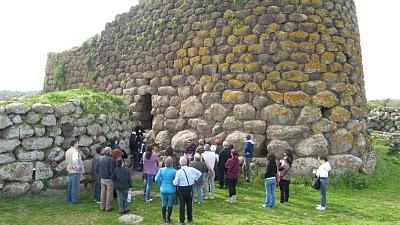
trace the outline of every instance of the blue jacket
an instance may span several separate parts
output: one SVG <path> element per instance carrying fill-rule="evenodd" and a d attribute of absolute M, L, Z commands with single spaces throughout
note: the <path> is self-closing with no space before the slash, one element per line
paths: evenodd
<path fill-rule="evenodd" d="M 159 170 L 155 178 L 156 182 L 160 185 L 160 192 L 163 193 L 174 193 L 176 192 L 176 188 L 174 184 L 172 183 L 175 178 L 176 174 L 176 169 L 169 167 L 163 167 L 163 168 Z"/>
<path fill-rule="evenodd" d="M 247 158 L 253 158 L 253 154 L 254 142 L 253 140 L 246 140 L 244 143 L 244 147 L 243 156 Z"/>

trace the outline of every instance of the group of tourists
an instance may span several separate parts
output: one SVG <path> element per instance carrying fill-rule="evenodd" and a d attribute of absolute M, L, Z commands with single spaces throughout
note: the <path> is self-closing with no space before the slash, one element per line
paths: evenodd
<path fill-rule="evenodd" d="M 200 204 L 203 200 L 215 198 L 215 181 L 219 180 L 219 188 L 228 187 L 228 197 L 226 201 L 232 204 L 237 202 L 236 186 L 238 182 L 241 164 L 245 182 L 251 182 L 251 169 L 250 164 L 253 158 L 254 139 L 248 134 L 244 140 L 242 152 L 243 160 L 239 160 L 239 151 L 226 141 L 216 140 L 215 141 L 200 139 L 197 144 L 189 139 L 184 150 L 186 152 L 180 157 L 174 153 L 174 149 L 170 146 L 164 151 L 165 157 L 159 157 L 151 140 L 143 141 L 144 128 L 136 127 L 132 132 L 132 136 L 130 140 L 130 146 L 139 149 L 139 144 L 143 150 L 143 154 L 138 159 L 140 151 L 132 152 L 133 160 L 133 169 L 138 170 L 142 166 L 144 182 L 143 187 L 144 201 L 148 203 L 152 202 L 152 186 L 154 181 L 160 185 L 162 212 L 162 222 L 171 222 L 171 216 L 174 205 L 179 203 L 180 213 L 180 223 L 185 224 L 185 211 L 187 212 L 186 216 L 189 223 L 193 220 L 193 202 Z M 130 169 L 125 162 L 126 154 L 119 145 L 117 138 L 113 138 L 107 148 L 97 147 L 92 166 L 95 179 L 95 201 L 100 204 L 100 209 L 104 211 L 112 211 L 111 203 L 113 198 L 113 193 L 116 193 L 120 214 L 129 212 L 128 205 L 129 195 L 132 184 Z M 289 201 L 289 189 L 292 172 L 293 154 L 289 151 L 285 151 L 282 159 L 278 160 L 274 154 L 268 154 L 264 177 L 265 182 L 266 200 L 262 207 L 269 208 L 275 208 L 275 188 L 278 184 L 280 188 L 280 202 L 285 203 Z M 68 201 L 72 204 L 78 204 L 77 194 L 79 189 L 80 177 L 84 170 L 83 163 L 78 149 L 79 143 L 74 138 L 71 142 L 71 147 L 66 153 L 67 170 L 69 174 L 68 189 Z M 318 159 L 321 165 L 315 173 L 320 179 L 321 203 L 315 208 L 319 210 L 326 210 L 326 188 L 329 181 L 328 175 L 331 168 L 326 156 L 320 156 Z"/>

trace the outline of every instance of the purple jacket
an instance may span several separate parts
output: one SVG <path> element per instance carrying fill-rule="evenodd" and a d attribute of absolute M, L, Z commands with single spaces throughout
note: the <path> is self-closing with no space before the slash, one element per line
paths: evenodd
<path fill-rule="evenodd" d="M 157 174 L 158 164 L 158 157 L 157 153 L 153 152 L 149 160 L 145 157 L 146 155 L 147 154 L 143 153 L 143 173 L 152 174 L 150 175 L 155 175 Z"/>

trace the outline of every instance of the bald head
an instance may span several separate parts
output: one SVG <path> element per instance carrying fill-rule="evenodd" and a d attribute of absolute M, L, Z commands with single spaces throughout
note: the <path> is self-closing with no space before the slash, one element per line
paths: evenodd
<path fill-rule="evenodd" d="M 180 166 L 186 166 L 187 164 L 187 158 L 185 156 L 181 156 L 179 162 Z"/>

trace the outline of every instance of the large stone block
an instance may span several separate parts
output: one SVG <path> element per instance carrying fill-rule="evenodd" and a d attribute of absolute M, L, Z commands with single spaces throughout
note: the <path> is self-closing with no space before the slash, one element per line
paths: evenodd
<path fill-rule="evenodd" d="M 193 141 L 192 142 L 196 143 L 198 140 L 198 136 L 194 131 L 190 130 L 179 131 L 176 135 L 174 135 L 171 141 L 171 145 L 172 147 L 175 151 L 184 152 L 186 151 L 187 142 L 189 139 Z"/>
<path fill-rule="evenodd" d="M 254 120 L 250 121 L 246 121 L 243 123 L 244 131 L 248 133 L 261 134 L 265 134 L 266 128 L 266 122 L 262 120 Z"/>
<path fill-rule="evenodd" d="M 100 125 L 98 124 L 94 124 L 87 126 L 87 134 L 91 136 L 95 136 L 100 134 L 102 133 L 102 129 Z"/>
<path fill-rule="evenodd" d="M 268 125 L 288 125 L 293 123 L 295 118 L 293 112 L 289 109 L 283 106 L 276 104 L 272 105 L 270 105 L 262 109 L 260 114 L 260 118 L 263 120 L 267 121 Z"/>
<path fill-rule="evenodd" d="M 182 101 L 181 104 L 180 113 L 183 117 L 187 118 L 191 118 L 203 115 L 204 111 L 203 110 L 203 106 L 199 99 L 195 96 L 192 96 L 187 99 Z"/>
<path fill-rule="evenodd" d="M 25 121 L 29 124 L 34 125 L 38 123 L 40 121 L 41 117 L 40 115 L 32 111 L 30 111 L 30 113 L 29 111 L 25 117 Z"/>
<path fill-rule="evenodd" d="M 241 105 L 235 105 L 233 111 L 235 118 L 241 120 L 250 120 L 255 119 L 256 114 L 256 110 L 255 110 L 254 106 L 253 106 L 249 104 L 243 104 Z"/>
<path fill-rule="evenodd" d="M 76 107 L 72 102 L 68 102 L 60 105 L 56 107 L 55 108 L 55 115 L 58 117 L 70 114 L 76 111 Z"/>
<path fill-rule="evenodd" d="M 64 177 L 56 177 L 49 179 L 48 184 L 49 184 L 49 188 L 53 189 L 64 190 L 67 188 L 68 178 L 67 176 L 62 176 Z"/>
<path fill-rule="evenodd" d="M 11 126 L 13 125 L 13 123 L 8 116 L 4 115 L 0 115 L 0 130 Z"/>
<path fill-rule="evenodd" d="M 54 112 L 54 108 L 49 104 L 36 103 L 32 105 L 32 110 L 37 113 L 44 114 L 50 114 Z"/>
<path fill-rule="evenodd" d="M 47 160 L 51 161 L 52 162 L 62 162 L 60 161 L 64 160 L 65 152 L 64 150 L 58 147 L 53 147 L 55 148 L 50 149 L 49 154 L 47 156 Z"/>
<path fill-rule="evenodd" d="M 335 122 L 339 122 L 343 123 L 349 121 L 351 117 L 351 113 L 346 109 L 342 107 L 338 106 L 331 108 L 330 110 L 330 114 L 329 119 Z"/>
<path fill-rule="evenodd" d="M 312 97 L 312 100 L 315 105 L 316 106 L 328 108 L 330 108 L 339 104 L 339 101 L 335 94 L 329 91 L 323 91 L 318 93 Z"/>
<path fill-rule="evenodd" d="M 363 163 L 361 159 L 355 156 L 351 155 L 331 155 L 333 156 L 328 156 L 328 160 L 332 168 L 332 169 L 331 173 L 340 175 L 345 173 L 348 172 L 359 172 L 360 169 Z"/>
<path fill-rule="evenodd" d="M 222 99 L 223 103 L 227 103 L 238 104 L 245 103 L 246 99 L 245 95 L 243 92 L 239 91 L 225 90 L 223 93 Z"/>
<path fill-rule="evenodd" d="M 317 169 L 319 166 L 320 165 L 317 159 L 316 158 L 308 157 L 306 158 L 298 158 L 294 160 L 292 165 L 293 173 L 294 175 L 307 176 L 312 176 L 313 174 L 313 169 Z"/>
<path fill-rule="evenodd" d="M 0 165 L 10 163 L 15 161 L 16 160 L 14 154 L 10 153 L 6 153 L 4 154 L 0 154 Z"/>
<path fill-rule="evenodd" d="M 10 139 L 8 140 L 0 139 L 0 153 L 11 151 L 13 151 L 16 147 L 20 145 L 22 143 L 17 139 Z"/>
<path fill-rule="evenodd" d="M 295 91 L 293 92 L 288 92 L 284 93 L 284 101 L 286 105 L 293 106 L 297 107 L 302 106 L 308 105 L 310 101 L 310 96 L 305 93 L 301 91 Z"/>
<path fill-rule="evenodd" d="M 311 129 L 312 129 L 314 133 L 329 133 L 337 130 L 337 125 L 336 123 L 325 118 L 322 118 L 322 119 L 312 124 Z"/>
<path fill-rule="evenodd" d="M 306 126 L 289 126 L 273 125 L 268 127 L 266 132 L 268 140 L 269 139 L 275 139 L 279 140 L 288 139 L 296 139 L 303 138 L 307 137 L 310 129 Z"/>
<path fill-rule="evenodd" d="M 300 114 L 296 121 L 296 124 L 304 125 L 317 121 L 322 118 L 322 114 L 320 108 L 315 107 L 311 106 L 305 106 L 300 113 Z"/>
<path fill-rule="evenodd" d="M 87 147 L 91 145 L 93 143 L 93 139 L 91 137 L 86 135 L 81 135 L 83 136 L 80 136 L 79 142 L 79 146 L 82 146 Z"/>
<path fill-rule="evenodd" d="M 172 106 L 171 106 L 167 108 L 165 112 L 165 117 L 168 119 L 175 119 L 179 118 L 179 110 Z"/>
<path fill-rule="evenodd" d="M 228 110 L 222 105 L 218 103 L 214 103 L 205 111 L 204 115 L 207 120 L 214 121 L 223 121 L 225 118 L 227 114 Z"/>
<path fill-rule="evenodd" d="M 328 155 L 328 146 L 329 146 L 328 142 L 324 136 L 325 135 L 319 134 L 317 134 L 300 142 L 295 148 L 296 155 L 300 157 L 316 156 L 323 155 Z"/>
<path fill-rule="evenodd" d="M 279 140 L 272 140 L 268 143 L 267 148 L 268 154 L 274 154 L 278 159 L 282 159 L 285 151 L 293 151 L 292 147 L 285 141 Z"/>
<path fill-rule="evenodd" d="M 57 121 L 56 122 L 56 117 L 53 115 L 47 115 L 43 117 L 41 123 L 42 125 L 47 126 L 55 126 Z"/>
<path fill-rule="evenodd" d="M 51 146 L 53 142 L 53 138 L 47 137 L 32 137 L 34 138 L 24 139 L 22 142 L 22 146 L 27 150 L 40 150 L 45 149 Z"/>
<path fill-rule="evenodd" d="M 161 149 L 166 149 L 169 145 L 170 147 L 172 135 L 170 132 L 166 131 L 160 131 L 156 136 L 155 141 L 156 145 L 157 143 Z"/>
<path fill-rule="evenodd" d="M 33 163 L 31 162 L 13 162 L 15 163 L 6 164 L 2 166 L 0 166 L 0 179 L 8 181 L 13 181 L 28 182 L 32 180 Z"/>
<path fill-rule="evenodd" d="M 228 116 L 224 121 L 222 128 L 225 130 L 238 130 L 242 129 L 243 125 L 241 121 L 237 120 L 236 119 L 236 118 L 232 116 Z"/>
<path fill-rule="evenodd" d="M 53 177 L 53 172 L 49 164 L 42 162 L 36 162 L 35 173 L 35 180 L 49 179 L 49 178 Z"/>
<path fill-rule="evenodd" d="M 330 154 L 338 154 L 343 153 L 349 151 L 352 147 L 353 140 L 353 136 L 348 130 L 344 129 L 340 129 L 335 132 L 335 133 L 331 135 L 329 139 L 330 143 Z"/>
<path fill-rule="evenodd" d="M 26 114 L 30 109 L 31 108 L 22 103 L 11 103 L 5 106 L 5 110 L 7 114 Z"/>
<path fill-rule="evenodd" d="M 28 162 L 36 161 L 40 161 L 43 160 L 44 156 L 44 152 L 40 151 L 27 151 L 27 152 L 22 150 L 18 150 L 17 153 L 17 157 L 19 161 Z"/>
<path fill-rule="evenodd" d="M 10 196 L 18 196 L 26 194 L 29 191 L 30 187 L 29 183 L 28 183 L 11 182 L 6 184 L 3 190 L 5 195 Z"/>

